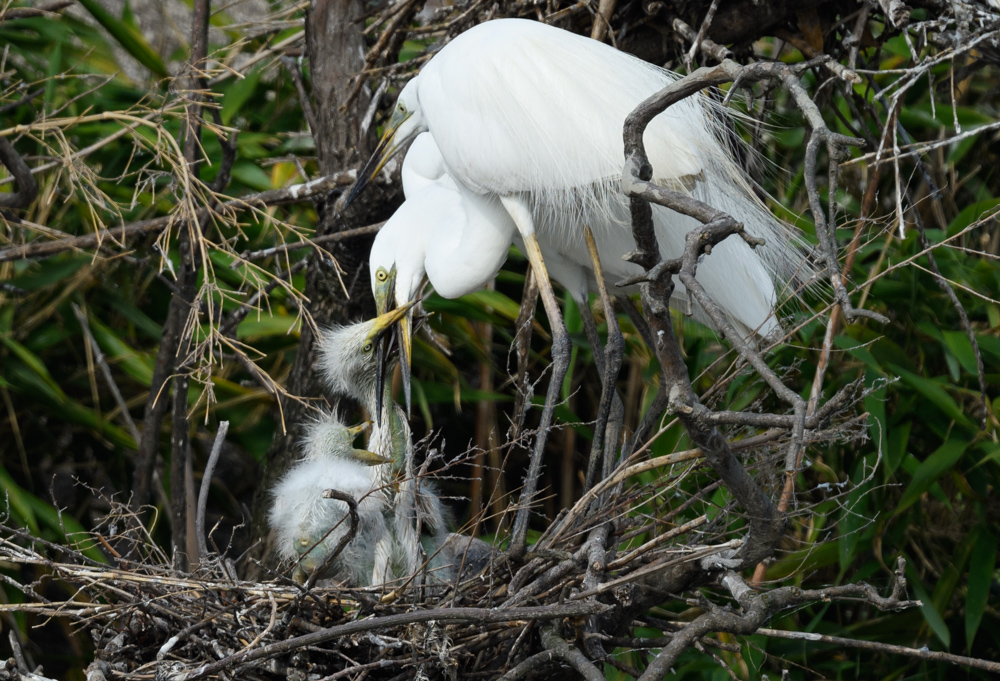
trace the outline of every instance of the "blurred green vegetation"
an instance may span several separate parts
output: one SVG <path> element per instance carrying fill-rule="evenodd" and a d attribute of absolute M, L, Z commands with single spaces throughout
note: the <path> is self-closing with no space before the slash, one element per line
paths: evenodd
<path fill-rule="evenodd" d="M 997 570 L 1000 367 L 1000 140 L 993 129 L 902 162 L 901 186 L 887 165 L 868 221 L 857 222 L 874 165 L 845 165 L 838 194 L 840 244 L 860 239 L 848 286 L 854 302 L 890 316 L 887 327 L 863 320 L 837 329 L 822 392 L 827 397 L 860 376 L 873 390 L 862 406 L 870 415 L 864 438 L 810 448 L 798 481 L 794 523 L 767 577 L 777 583 L 812 587 L 865 580 L 884 588 L 899 555 L 906 557 L 910 594 L 924 601 L 922 609 L 890 614 L 852 603 L 818 603 L 780 616 L 769 626 L 1000 659 L 1000 587 Z M 132 420 L 141 423 L 178 258 L 175 229 L 110 247 L 0 263 L 0 477 L 10 521 L 51 542 L 79 541 L 109 507 L 77 482 L 126 499 L 136 443 L 71 306 L 78 305 L 107 362 Z M 186 199 L 208 200 L 206 185 L 185 194 L 175 173 L 185 94 L 167 76 L 176 55 L 158 55 L 129 14 L 113 16 L 90 0 L 81 3 L 94 21 L 71 16 L 23 18 L 0 23 L 6 66 L 0 69 L 0 131 L 37 172 L 41 195 L 26 212 L 2 212 L 4 248 L 178 212 Z M 203 314 L 191 349 L 200 359 L 189 397 L 199 471 L 217 422 L 228 419 L 233 460 L 213 488 L 212 510 L 228 529 L 248 518 L 253 476 L 235 474 L 259 464 L 278 425 L 272 396 L 237 356 L 241 353 L 279 383 L 286 377 L 297 347 L 304 275 L 299 268 L 224 338 Z M 430 326 L 452 353 L 420 336 L 415 344 L 414 432 L 441 431 L 449 458 L 459 456 L 469 442 L 487 448 L 478 420 L 504 434 L 513 406 L 511 342 L 524 279 L 524 261 L 514 252 L 493 289 L 454 300 L 429 297 Z M 303 182 L 316 174 L 314 151 L 294 86 L 269 46 L 301 30 L 288 27 L 247 38 L 223 12 L 213 16 L 213 50 L 262 56 L 236 78 L 220 68 L 211 87 L 222 125 L 239 129 L 237 160 L 224 195 L 235 197 Z M 224 322 L 256 292 L 313 252 L 308 247 L 249 262 L 240 255 L 311 235 L 317 215 L 310 203 L 300 203 L 214 220 L 207 233 L 209 267 L 201 271 L 202 308 Z M 740 645 L 740 653 L 720 651 L 718 660 L 691 650 L 676 670 L 693 678 L 726 678 L 757 679 L 789 667 L 792 678 L 987 678 L 984 673 L 829 645 L 754 636 L 723 639 Z M 898 122 L 915 141 L 941 140 L 998 119 L 1000 74 L 995 66 L 964 71 L 949 94 L 952 62 L 943 62 L 905 92 Z M 591 352 L 567 296 L 567 316 L 575 353 L 558 419 L 579 424 L 550 438 L 551 456 L 546 468 L 549 518 L 579 494 L 599 388 Z M 779 212 L 814 240 L 803 181 L 803 120 L 781 93 L 772 92 L 777 125 L 756 141 L 771 167 L 763 181 Z M 695 388 L 727 408 L 782 409 L 752 376 L 732 370 L 733 355 L 710 330 L 677 316 Z M 809 396 L 828 318 L 827 296 L 820 290 L 784 310 L 792 337 L 767 357 L 803 396 Z M 899 76 L 885 73 L 852 88 L 826 87 L 827 122 L 845 134 L 881 139 L 886 107 L 872 83 L 891 89 Z M 629 346 L 619 383 L 629 429 L 634 429 L 656 392 L 658 367 L 625 314 L 618 314 Z M 922 223 L 934 257 L 968 315 L 985 366 L 988 404 L 981 405 L 975 357 L 958 312 L 933 277 L 915 226 Z M 472 500 L 455 506 L 460 522 L 491 506 L 489 489 L 475 491 L 472 462 L 452 469 L 446 493 Z M 865 69 L 904 68 L 912 56 L 900 37 L 860 52 Z M 549 361 L 544 317 L 536 327 L 530 357 L 530 374 L 537 377 Z M 219 138 L 205 131 L 203 182 L 213 181 L 223 155 Z M 658 456 L 690 445 L 678 425 L 660 434 L 649 453 Z M 511 453 L 497 490 L 518 488 L 527 455 Z M 678 516 L 678 523 L 725 505 L 729 497 L 720 490 Z M 685 498 L 713 481 L 696 471 L 678 482 Z M 898 237 L 897 189 L 904 191 L 906 234 Z M 688 605 L 665 602 L 658 617 L 684 617 Z M 656 498 L 635 513 L 664 514 L 671 501 Z M 121 60 L 134 60 L 145 70 L 143 80 L 129 80 Z M 766 458 L 753 462 L 761 476 L 775 475 L 780 465 Z M 813 70 L 802 81 L 811 93 L 826 74 Z M 11 627 L 37 624 L 31 616 L 5 617 Z M 3 600 L 16 603 L 24 596 L 4 583 Z M 642 652 L 622 652 L 622 660 L 642 667 Z M 402 55 L 412 59 L 425 45 L 408 41 Z M 65 659 L 65 674 L 79 674 L 80 660 Z M 169 528 L 161 521 L 153 534 L 166 545 Z M 164 424 L 160 451 L 169 454 L 169 424 Z M 0 191 L 12 191 L 10 177 L 0 169 Z M 493 516 L 479 527 L 484 535 L 498 530 Z M 88 642 L 73 636 L 76 653 L 85 657 Z M 106 559 L 94 543 L 87 543 L 88 556 Z M 785 49 L 783 59 L 802 61 L 800 53 Z M 655 471 L 636 484 L 657 484 Z"/>

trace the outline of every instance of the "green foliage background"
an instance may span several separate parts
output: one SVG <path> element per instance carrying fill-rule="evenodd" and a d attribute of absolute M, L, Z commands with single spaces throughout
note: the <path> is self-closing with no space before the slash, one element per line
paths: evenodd
<path fill-rule="evenodd" d="M 860 581 L 886 585 L 898 555 L 907 557 L 910 594 L 923 601 L 923 608 L 889 615 L 851 604 L 818 604 L 781 616 L 769 626 L 1000 659 L 1000 587 L 997 570 L 1000 379 L 1000 177 L 1000 142 L 994 129 L 933 150 L 901 165 L 907 228 L 900 239 L 894 212 L 897 189 L 891 169 L 882 174 L 873 219 L 863 224 L 849 287 L 854 301 L 891 317 L 887 327 L 863 321 L 838 329 L 823 391 L 828 396 L 859 376 L 876 389 L 865 401 L 868 439 L 810 448 L 798 486 L 801 511 L 767 578 L 809 586 Z M 141 420 L 178 257 L 175 237 L 151 234 L 122 246 L 0 263 L 0 479 L 10 520 L 49 542 L 74 541 L 107 509 L 74 480 L 126 496 L 136 443 L 100 374 L 73 307 L 83 312 L 134 420 Z M 50 239 L 176 212 L 185 197 L 174 172 L 177 159 L 164 135 L 179 138 L 184 100 L 176 82 L 164 77 L 187 52 L 164 56 L 153 49 L 129 12 L 115 17 L 88 0 L 83 13 L 0 22 L 5 64 L 0 70 L 0 130 L 33 167 L 51 166 L 37 174 L 41 196 L 27 211 L 2 214 L 4 245 Z M 455 350 L 450 357 L 422 339 L 416 346 L 415 412 L 424 423 L 414 430 L 441 429 L 453 454 L 475 438 L 478 403 L 494 402 L 503 431 L 514 393 L 503 381 L 523 280 L 524 262 L 514 253 L 495 289 L 452 301 L 431 297 L 432 326 Z M 253 471 L 277 427 L 273 398 L 235 354 L 242 352 L 280 384 L 295 354 L 305 276 L 299 269 L 223 341 L 207 322 L 195 334 L 200 369 L 189 393 L 200 463 L 217 421 L 228 419 L 236 469 Z M 225 195 L 234 197 L 302 182 L 315 174 L 314 151 L 293 84 L 268 48 L 303 30 L 289 25 L 249 39 L 223 11 L 213 16 L 213 50 L 265 55 L 236 76 L 219 71 L 212 85 L 221 125 L 239 128 L 238 155 Z M 788 667 L 793 678 L 985 678 L 985 674 L 823 644 L 754 636 L 738 640 L 741 653 L 688 654 L 680 671 L 692 678 L 727 678 L 756 679 Z M 203 303 L 225 319 L 254 291 L 313 252 L 309 247 L 250 262 L 243 254 L 308 236 L 317 218 L 311 204 L 299 203 L 215 221 L 203 277 Z M 994 66 L 963 73 L 950 96 L 951 63 L 942 63 L 904 96 L 898 122 L 915 140 L 933 140 L 997 121 L 1000 74 Z M 579 483 L 563 462 L 580 466 L 599 389 L 580 321 L 566 302 L 575 355 L 560 419 L 584 424 L 559 436 L 547 469 L 552 489 L 578 493 Z M 771 93 L 779 124 L 757 140 L 764 156 L 780 169 L 764 181 L 779 213 L 812 234 L 803 184 L 803 123 L 779 93 Z M 701 392 L 728 377 L 722 401 L 732 408 L 774 405 L 751 376 L 730 374 L 731 353 L 705 328 L 680 319 L 691 374 Z M 790 383 L 808 397 L 826 325 L 826 300 L 819 294 L 808 301 L 813 311 L 788 309 L 793 337 L 768 357 L 773 367 L 791 367 Z M 845 134 L 881 137 L 870 111 L 886 118 L 883 104 L 869 82 L 855 87 L 852 100 L 833 87 L 825 108 L 828 123 Z M 620 384 L 633 426 L 655 393 L 657 366 L 625 316 L 620 318 L 630 346 Z M 957 312 L 931 274 L 913 223 L 921 220 L 939 265 L 968 314 L 985 364 L 988 405 L 980 403 L 975 357 Z M 838 194 L 841 245 L 853 239 L 872 164 L 846 165 Z M 232 475 L 213 488 L 213 511 L 232 525 L 247 516 L 254 475 Z M 51 623 L 41 630 L 24 629 L 39 648 L 69 639 L 71 653 L 46 665 L 78 676 L 90 642 Z M 868 69 L 898 69 L 912 58 L 899 37 L 861 53 Z M 204 135 L 205 182 L 212 182 L 221 158 L 222 146 L 210 131 Z M 676 426 L 662 434 L 650 451 L 657 456 L 688 445 Z M 72 155 L 124 130 L 128 115 L 152 120 L 79 157 Z M 535 333 L 533 376 L 547 363 L 546 335 Z M 6 624 L 23 628 L 40 624 L 29 616 L 3 613 Z M 466 480 L 446 483 L 455 495 L 474 496 Z M 123 73 L 123 60 L 142 65 L 141 81 Z M 662 617 L 684 616 L 685 604 L 664 604 Z M 517 487 L 521 462 L 514 457 L 506 484 Z M 3 601 L 17 603 L 24 595 L 4 583 Z M 891 88 L 895 75 L 874 76 L 881 88 Z M 168 529 L 162 521 L 152 532 L 166 544 Z M 781 58 L 799 62 L 801 54 L 786 48 Z M 0 192 L 14 188 L 0 169 Z M 49 584 L 52 599 L 70 587 Z M 170 452 L 166 427 L 160 451 Z M 567 499 L 551 500 L 550 515 Z M 725 504 L 721 492 L 708 505 Z M 89 555 L 105 559 L 92 543 Z M 640 665 L 638 652 L 623 656 Z"/>

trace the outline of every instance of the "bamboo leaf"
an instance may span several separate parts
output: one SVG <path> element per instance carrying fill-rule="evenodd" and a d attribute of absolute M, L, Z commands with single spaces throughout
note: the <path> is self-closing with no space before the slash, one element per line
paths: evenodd
<path fill-rule="evenodd" d="M 6 346 L 33 372 L 48 386 L 53 393 L 61 394 L 61 389 L 52 377 L 43 361 L 28 349 L 10 337 L 4 336 L 0 336 L 0 341 Z"/>
<path fill-rule="evenodd" d="M 913 566 L 913 561 L 907 561 L 906 571 L 909 583 L 916 596 L 922 603 L 921 610 L 925 620 L 939 640 L 943 643 L 946 648 L 950 647 L 950 632 L 944 620 L 934 605 L 931 598 L 921 582 Z"/>
<path fill-rule="evenodd" d="M 923 493 L 959 460 L 968 447 L 968 443 L 960 439 L 952 439 L 945 443 L 920 464 L 914 473 L 911 481 L 893 514 L 897 516 L 918 500 Z"/>
<path fill-rule="evenodd" d="M 39 533 L 38 522 L 28 498 L 30 494 L 16 483 L 4 467 L 0 465 L 0 486 L 3 490 L 5 498 L 4 503 L 9 505 L 10 510 L 19 521 L 24 523 L 34 536 Z"/>
<path fill-rule="evenodd" d="M 973 546 L 968 577 L 968 585 L 966 597 L 965 617 L 966 649 L 970 651 L 982 619 L 990 593 L 990 589 L 994 576 L 997 554 L 997 539 L 985 526 L 981 526 L 977 540 Z"/>
<path fill-rule="evenodd" d="M 79 0 L 80 3 L 109 34 L 133 57 L 155 75 L 161 78 L 166 78 L 170 75 L 159 56 L 150 46 L 142 34 L 137 30 L 124 21 L 117 19 L 96 0 Z"/>
<path fill-rule="evenodd" d="M 951 419 L 972 429 L 972 423 L 940 383 L 914 374 L 893 363 L 889 363 L 888 367 L 903 380 L 936 406 Z"/>
<path fill-rule="evenodd" d="M 252 313 L 237 327 L 237 338 L 241 340 L 250 340 L 268 337 L 281 337 L 288 336 L 295 328 L 299 318 L 293 315 L 273 314 L 261 314 L 259 319 Z"/>
<path fill-rule="evenodd" d="M 137 351 L 114 333 L 111 329 L 92 316 L 88 319 L 90 326 L 96 340 L 110 360 L 119 366 L 132 378 L 138 381 L 148 388 L 152 383 L 154 364 L 152 358 Z"/>
<path fill-rule="evenodd" d="M 255 67 L 245 78 L 237 80 L 234 84 L 227 89 L 222 99 L 222 105 L 221 116 L 224 124 L 230 125 L 243 106 L 253 95 L 259 83 L 263 70 Z"/>

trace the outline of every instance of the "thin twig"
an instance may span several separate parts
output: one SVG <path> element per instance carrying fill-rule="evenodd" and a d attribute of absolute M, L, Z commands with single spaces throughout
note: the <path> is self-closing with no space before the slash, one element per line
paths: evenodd
<path fill-rule="evenodd" d="M 205 561 L 208 555 L 208 549 L 206 537 L 206 513 L 209 490 L 214 473 L 229 427 L 229 421 L 220 421 L 217 432 L 209 458 L 204 471 L 198 498 L 196 523 L 200 560 Z"/>
<path fill-rule="evenodd" d="M 608 610 L 610 606 L 597 603 L 569 603 L 562 605 L 516 608 L 502 610 L 478 608 L 445 608 L 421 610 L 354 621 L 290 639 L 226 658 L 191 671 L 180 677 L 177 681 L 192 681 L 247 662 L 268 658 L 294 650 L 359 633 L 430 621 L 469 621 L 483 624 L 513 622 L 525 620 L 550 620 L 599 614 Z"/>

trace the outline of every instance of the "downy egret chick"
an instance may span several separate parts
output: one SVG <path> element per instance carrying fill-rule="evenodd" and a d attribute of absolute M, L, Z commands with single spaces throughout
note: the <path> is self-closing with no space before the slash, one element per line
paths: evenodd
<path fill-rule="evenodd" d="M 377 485 L 372 466 L 384 464 L 385 460 L 366 450 L 353 448 L 353 441 L 368 424 L 349 429 L 332 414 L 325 414 L 306 426 L 302 446 L 303 458 L 286 473 L 272 490 L 273 500 L 269 521 L 276 534 L 278 557 L 285 561 L 297 561 L 292 577 L 301 584 L 321 566 L 350 530 L 349 507 L 344 501 L 322 497 L 325 490 L 336 489 L 354 498 L 358 505 L 359 520 L 356 534 L 320 577 L 335 578 L 363 585 L 370 584 L 375 568 L 376 547 L 388 532 L 384 517 L 384 500 L 377 492 Z"/>
<path fill-rule="evenodd" d="M 375 421 L 368 446 L 375 455 L 391 463 L 375 468 L 385 508 L 388 533 L 377 543 L 373 584 L 409 576 L 417 571 L 421 564 L 422 541 L 446 533 L 444 512 L 437 496 L 428 486 L 417 479 L 413 458 L 412 440 L 405 413 L 391 398 L 391 387 L 380 370 L 380 364 L 388 361 L 380 346 L 388 340 L 384 336 L 410 309 L 412 302 L 367 321 L 328 329 L 322 333 L 318 345 L 318 366 L 328 387 L 335 393 L 353 398 L 365 406 Z"/>
<path fill-rule="evenodd" d="M 352 398 L 364 406 L 374 421 L 368 448 L 379 456 L 390 461 L 393 473 L 405 467 L 409 433 L 405 415 L 391 399 L 391 386 L 383 380 L 385 372 L 380 371 L 380 364 L 388 361 L 383 349 L 393 325 L 405 317 L 413 301 L 370 320 L 348 325 L 335 326 L 323 331 L 319 339 L 317 367 L 329 389 L 334 393 Z"/>

